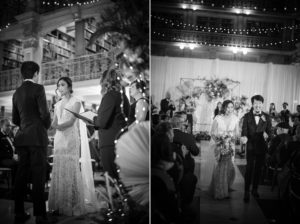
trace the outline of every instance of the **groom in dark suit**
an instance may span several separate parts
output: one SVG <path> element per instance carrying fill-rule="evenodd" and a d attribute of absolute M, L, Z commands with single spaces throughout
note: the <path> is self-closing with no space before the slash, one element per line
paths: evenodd
<path fill-rule="evenodd" d="M 270 117 L 266 113 L 262 112 L 262 110 L 264 99 L 261 95 L 256 95 L 251 98 L 252 108 L 249 112 L 245 114 L 242 127 L 242 139 L 241 139 L 243 143 L 247 142 L 246 157 L 247 163 L 246 167 L 245 180 L 245 188 L 244 201 L 249 203 L 250 197 L 250 186 L 252 182 L 252 196 L 259 198 L 258 190 L 258 186 L 261 175 L 261 170 L 264 164 L 267 151 L 268 148 L 266 139 L 267 140 L 271 133 L 271 122 Z"/>
<path fill-rule="evenodd" d="M 24 211 L 24 198 L 28 175 L 30 171 L 32 178 L 32 189 L 33 211 L 35 217 L 36 215 L 36 223 L 48 223 L 46 215 L 46 207 L 44 195 L 44 189 L 46 177 L 46 166 L 48 138 L 47 134 L 47 130 L 50 126 L 51 122 L 50 114 L 47 105 L 45 91 L 43 86 L 35 83 L 39 72 L 39 66 L 37 63 L 30 61 L 25 61 L 21 67 L 21 73 L 24 80 L 21 86 L 17 88 L 13 96 L 13 123 L 19 126 L 19 130 L 16 134 L 15 139 L 15 144 L 19 159 L 19 166 L 16 177 L 15 184 L 15 223 L 22 223 L 29 219 L 30 215 Z"/>

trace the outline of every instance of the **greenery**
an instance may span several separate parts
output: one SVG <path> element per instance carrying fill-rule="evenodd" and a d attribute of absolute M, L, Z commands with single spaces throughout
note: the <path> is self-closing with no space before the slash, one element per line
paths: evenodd
<path fill-rule="evenodd" d="M 137 78 L 145 80 L 149 80 L 149 0 L 130 0 L 126 1 L 120 0 L 110 0 L 114 3 L 114 7 L 107 9 L 104 14 L 101 14 L 101 23 L 98 24 L 96 32 L 91 36 L 89 44 L 93 44 L 98 38 L 103 38 L 108 37 L 115 47 L 110 53 L 111 57 L 111 67 L 117 67 L 125 77 L 131 81 Z"/>

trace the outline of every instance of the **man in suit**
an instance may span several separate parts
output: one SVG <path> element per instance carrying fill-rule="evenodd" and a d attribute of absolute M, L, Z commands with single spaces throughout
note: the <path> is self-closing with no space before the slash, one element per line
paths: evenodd
<path fill-rule="evenodd" d="M 161 100 L 160 105 L 161 111 L 160 109 L 160 114 L 168 114 L 171 118 L 173 115 L 173 111 L 175 110 L 175 106 L 173 101 L 171 100 L 171 96 L 169 92 L 166 93 L 166 98 Z"/>
<path fill-rule="evenodd" d="M 186 120 L 181 114 L 177 114 L 172 118 L 171 122 L 174 128 L 173 129 L 174 134 L 173 143 L 179 145 L 179 147 L 174 147 L 176 154 L 182 158 L 183 171 L 183 175 L 181 180 L 179 184 L 179 188 L 181 196 L 182 209 L 186 211 L 188 210 L 193 198 L 197 182 L 197 178 L 194 174 L 195 162 L 193 156 L 198 156 L 200 149 L 196 146 L 196 141 L 193 135 L 186 133 L 182 131 L 184 122 L 186 124 Z"/>
<path fill-rule="evenodd" d="M 283 106 L 283 110 L 280 112 L 280 116 L 283 123 L 284 122 L 288 124 L 289 124 L 289 117 L 291 116 L 290 111 L 286 108 L 288 107 L 288 103 L 285 102 L 281 105 Z"/>
<path fill-rule="evenodd" d="M 268 148 L 267 143 L 267 139 L 271 133 L 271 122 L 270 117 L 266 113 L 262 112 L 262 110 L 264 99 L 261 95 L 256 95 L 251 98 L 252 108 L 249 112 L 245 114 L 242 127 L 242 143 L 247 143 L 246 156 L 247 163 L 246 167 L 245 180 L 245 186 L 244 201 L 249 203 L 250 197 L 250 186 L 252 183 L 252 196 L 259 198 L 258 189 L 259 182 L 261 175 L 261 170 L 264 164 L 265 160 L 266 153 Z"/>
<path fill-rule="evenodd" d="M 16 154 L 15 153 L 15 148 L 13 144 L 13 139 L 11 139 L 9 135 L 10 133 L 11 128 L 11 124 L 9 119 L 2 119 L 0 122 L 1 129 L 0 134 L 0 166 L 2 167 L 6 167 L 11 168 L 12 172 L 12 184 L 14 184 L 15 176 L 17 168 L 18 163 L 17 161 L 18 159 Z"/>
<path fill-rule="evenodd" d="M 21 86 L 17 88 L 13 96 L 13 123 L 20 127 L 15 137 L 15 144 L 19 159 L 19 167 L 16 175 L 15 186 L 15 223 L 22 223 L 29 219 L 30 215 L 24 211 L 24 199 L 27 179 L 30 171 L 32 180 L 32 189 L 33 211 L 34 216 L 36 216 L 36 224 L 48 223 L 46 212 L 46 207 L 44 195 L 44 189 L 46 177 L 47 146 L 48 142 L 47 130 L 50 126 L 51 122 L 50 113 L 47 104 L 44 87 L 36 83 L 39 71 L 39 65 L 32 61 L 25 61 L 21 67 L 21 73 L 24 80 Z"/>

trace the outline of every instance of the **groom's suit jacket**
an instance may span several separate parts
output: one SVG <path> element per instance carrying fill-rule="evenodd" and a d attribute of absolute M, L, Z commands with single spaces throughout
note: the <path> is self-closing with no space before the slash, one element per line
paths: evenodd
<path fill-rule="evenodd" d="M 266 132 L 270 137 L 271 131 L 271 121 L 269 115 L 263 112 L 262 113 L 262 117 L 263 115 L 264 119 L 260 118 L 258 124 L 256 124 L 255 119 L 253 112 L 253 110 L 249 110 L 251 111 L 247 113 L 244 116 L 244 118 L 242 128 L 242 136 L 246 136 L 248 138 L 247 147 L 247 153 L 258 154 L 264 154 L 266 153 L 268 148 L 267 143 L 263 137 L 263 133 Z"/>
<path fill-rule="evenodd" d="M 48 141 L 47 130 L 50 127 L 51 123 L 50 113 L 47 104 L 46 98 L 45 91 L 43 86 L 29 81 L 24 81 L 21 86 L 17 88 L 13 96 L 13 112 L 12 117 L 13 123 L 20 127 L 15 137 L 15 146 L 41 146 L 43 147 L 48 145 Z"/>

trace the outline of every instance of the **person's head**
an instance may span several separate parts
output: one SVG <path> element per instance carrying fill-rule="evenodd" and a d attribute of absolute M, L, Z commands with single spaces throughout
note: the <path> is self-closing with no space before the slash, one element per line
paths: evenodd
<path fill-rule="evenodd" d="M 152 114 L 151 117 L 152 125 L 154 126 L 158 125 L 160 121 L 160 117 L 159 114 Z"/>
<path fill-rule="evenodd" d="M 162 134 L 163 136 L 163 134 L 167 135 L 171 143 L 172 142 L 173 142 L 174 133 L 172 127 L 171 123 L 167 122 L 161 122 L 158 126 L 156 130 L 157 135 L 158 134 Z"/>
<path fill-rule="evenodd" d="M 222 105 L 222 114 L 227 115 L 228 115 L 232 114 L 234 110 L 234 106 L 233 101 L 229 100 L 225 100 Z"/>
<path fill-rule="evenodd" d="M 217 105 L 216 110 L 217 108 L 220 112 L 222 107 L 222 102 L 218 102 Z"/>
<path fill-rule="evenodd" d="M 119 75 L 114 69 L 111 69 L 104 71 L 100 79 L 101 90 L 101 94 L 103 95 L 107 92 L 112 90 L 119 91 L 122 89 L 121 80 L 121 75 Z"/>
<path fill-rule="evenodd" d="M 23 79 L 36 79 L 38 76 L 40 69 L 39 65 L 36 62 L 32 61 L 26 61 L 22 63 L 21 68 L 21 72 Z"/>
<path fill-rule="evenodd" d="M 296 109 L 299 114 L 300 112 L 300 104 L 299 106 L 298 104 Z"/>
<path fill-rule="evenodd" d="M 17 126 L 13 126 L 12 129 L 13 136 L 16 136 L 16 134 L 19 129 L 19 127 Z"/>
<path fill-rule="evenodd" d="M 259 112 L 259 114 L 262 110 L 263 105 L 264 101 L 264 98 L 260 95 L 256 95 L 252 97 L 251 100 L 252 105 L 254 112 Z"/>
<path fill-rule="evenodd" d="M 130 95 L 136 99 L 142 97 L 146 90 L 146 83 L 143 81 L 138 79 L 134 81 L 133 81 L 130 86 Z"/>
<path fill-rule="evenodd" d="M 57 87 L 56 91 L 58 91 L 62 97 L 63 96 L 69 95 L 73 93 L 72 84 L 72 80 L 68 77 L 62 77 L 58 79 L 57 83 Z"/>
<path fill-rule="evenodd" d="M 283 108 L 283 109 L 287 109 L 288 104 L 289 103 L 285 102 L 282 104 Z"/>
<path fill-rule="evenodd" d="M 9 119 L 2 119 L 0 122 L 1 129 L 4 133 L 8 134 L 10 132 L 11 128 L 11 123 Z"/>
<path fill-rule="evenodd" d="M 275 110 L 275 103 L 270 103 L 270 110 Z"/>
<path fill-rule="evenodd" d="M 169 99 L 171 98 L 171 96 L 170 92 L 166 92 L 166 98 Z"/>
<path fill-rule="evenodd" d="M 182 130 L 184 129 L 183 125 L 186 123 L 184 117 L 180 114 L 175 114 L 171 119 L 171 124 L 172 124 L 174 128 L 178 128 L 178 129 Z"/>
<path fill-rule="evenodd" d="M 169 137 L 165 134 L 159 133 L 157 133 L 152 136 L 151 141 L 151 166 L 156 167 L 158 166 L 164 170 L 168 170 L 169 169 L 174 165 L 174 161 L 173 152 L 171 144 Z"/>
<path fill-rule="evenodd" d="M 281 122 L 279 123 L 278 123 L 276 127 L 277 127 L 277 133 L 278 135 L 283 134 L 287 134 L 290 129 L 290 126 L 285 122 Z"/>

